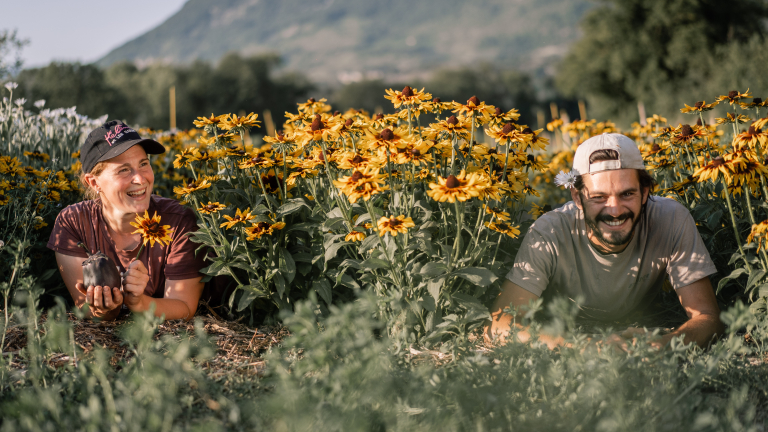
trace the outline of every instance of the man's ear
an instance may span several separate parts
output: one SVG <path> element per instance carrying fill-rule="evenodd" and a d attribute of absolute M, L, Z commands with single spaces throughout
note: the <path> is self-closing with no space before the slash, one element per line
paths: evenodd
<path fill-rule="evenodd" d="M 570 190 L 573 202 L 576 204 L 579 209 L 583 210 L 583 206 L 581 202 L 581 198 L 579 192 L 576 188 L 577 187 L 571 187 Z"/>

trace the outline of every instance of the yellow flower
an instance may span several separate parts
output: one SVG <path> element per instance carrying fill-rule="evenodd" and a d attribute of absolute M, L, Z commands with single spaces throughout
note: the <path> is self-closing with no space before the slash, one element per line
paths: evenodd
<path fill-rule="evenodd" d="M 719 100 L 707 105 L 705 101 L 700 101 L 696 102 L 694 106 L 689 106 L 685 104 L 685 108 L 680 109 L 681 113 L 693 113 L 693 114 L 707 111 L 712 110 L 715 106 L 719 104 Z"/>
<path fill-rule="evenodd" d="M 758 252 L 762 249 L 766 249 L 766 234 L 768 234 L 768 219 L 757 224 L 753 225 L 750 233 L 747 239 L 747 242 L 750 243 L 757 239 Z"/>
<path fill-rule="evenodd" d="M 520 116 L 517 109 L 511 109 L 510 111 L 504 112 L 500 107 L 496 107 L 492 112 L 484 112 L 483 117 L 482 124 L 488 124 L 492 126 L 499 126 L 505 124 L 509 122 L 514 122 L 518 120 Z M 562 124 L 562 120 L 560 120 L 560 124 Z"/>
<path fill-rule="evenodd" d="M 254 157 L 247 159 L 243 159 L 238 165 L 240 169 L 244 169 L 256 167 L 261 168 L 270 168 L 276 165 L 276 161 L 273 159 L 265 157 L 262 157 L 262 155 L 255 155 Z"/>
<path fill-rule="evenodd" d="M 764 117 L 766 118 L 761 118 L 757 120 L 753 123 L 753 126 L 757 129 L 761 129 L 761 130 L 767 126 L 768 126 L 768 116 Z"/>
<path fill-rule="evenodd" d="M 130 234 L 141 234 L 144 247 L 149 241 L 150 247 L 154 247 L 155 242 L 160 243 L 161 246 L 165 245 L 169 245 L 172 240 L 170 236 L 174 230 L 168 225 L 160 225 L 161 220 L 156 211 L 150 219 L 147 209 L 145 211 L 144 216 L 137 214 L 135 222 L 130 222 L 130 225 L 138 229 Z"/>
<path fill-rule="evenodd" d="M 734 90 L 729 92 L 728 95 L 722 95 L 717 98 L 718 101 L 723 102 L 727 102 L 731 105 L 738 102 L 740 99 L 750 97 L 749 89 L 744 93 L 740 93 Z"/>
<path fill-rule="evenodd" d="M 532 206 L 528 213 L 529 214 L 531 215 L 534 220 L 537 220 L 539 216 L 546 212 L 545 208 L 543 207 L 538 206 L 536 203 L 532 203 Z"/>
<path fill-rule="evenodd" d="M 224 222 L 220 224 L 220 227 L 226 227 L 227 229 L 231 229 L 234 226 L 239 223 L 245 224 L 256 216 L 250 214 L 250 208 L 247 208 L 244 212 L 239 209 L 236 209 L 236 213 L 235 218 L 227 215 L 222 216 L 229 222 Z"/>
<path fill-rule="evenodd" d="M 208 117 L 197 117 L 197 120 L 193 121 L 193 124 L 198 128 L 203 128 L 209 125 L 217 125 L 227 116 L 225 115 L 214 116 L 212 113 L 211 116 L 207 118 Z"/>
<path fill-rule="evenodd" d="M 331 110 L 330 106 L 326 104 L 327 99 L 323 98 L 318 101 L 314 98 L 310 98 L 304 103 L 298 103 L 298 109 L 301 113 L 306 114 L 316 114 L 323 113 L 327 112 Z"/>
<path fill-rule="evenodd" d="M 281 230 L 287 225 L 283 222 L 279 222 L 272 224 L 265 222 L 257 222 L 259 223 L 254 223 L 249 227 L 245 228 L 244 230 L 247 236 L 245 240 L 250 241 L 257 239 L 259 239 L 264 235 L 272 235 L 275 230 Z"/>
<path fill-rule="evenodd" d="M 455 113 L 464 115 L 468 117 L 473 112 L 478 113 L 474 116 L 477 120 L 484 124 L 485 122 L 485 115 L 495 112 L 495 107 L 490 105 L 486 105 L 485 102 L 481 102 L 475 95 L 468 99 L 467 104 L 462 104 L 455 102 L 453 104 L 454 108 L 453 112 Z"/>
<path fill-rule="evenodd" d="M 690 143 L 694 140 L 702 137 L 707 135 L 704 128 L 697 128 L 695 131 L 689 124 L 682 124 L 679 128 L 675 129 L 671 133 L 671 138 L 672 142 L 677 144 L 686 143 Z"/>
<path fill-rule="evenodd" d="M 39 216 L 35 216 L 34 219 L 34 224 L 33 229 L 38 230 L 48 225 L 43 219 L 43 218 Z"/>
<path fill-rule="evenodd" d="M 31 159 L 39 160 L 45 163 L 46 162 L 51 158 L 48 154 L 36 151 L 33 152 L 25 151 L 22 153 L 27 157 Z"/>
<path fill-rule="evenodd" d="M 372 196 L 390 188 L 382 185 L 385 183 L 383 176 L 379 174 L 379 169 L 367 169 L 362 172 L 357 170 L 350 176 L 346 176 L 332 182 L 339 189 L 348 197 L 350 203 L 355 203 L 359 198 L 363 198 L 367 202 Z"/>
<path fill-rule="evenodd" d="M 235 114 L 226 114 L 221 121 L 220 126 L 221 129 L 229 131 L 236 132 L 248 130 L 253 127 L 259 127 L 258 114 L 253 113 L 239 117 Z"/>
<path fill-rule="evenodd" d="M 465 117 L 461 116 L 457 117 L 452 115 L 448 119 L 440 121 L 437 123 L 430 124 L 430 128 L 425 128 L 424 135 L 431 140 L 436 140 L 441 133 L 449 133 L 466 139 L 469 138 L 470 132 L 470 122 Z"/>
<path fill-rule="evenodd" d="M 423 88 L 419 91 L 411 88 L 410 86 L 405 86 L 402 92 L 390 89 L 385 90 L 386 94 L 384 98 L 392 101 L 394 108 L 399 108 L 402 104 L 411 105 L 419 103 L 423 101 L 429 100 L 433 97 L 429 93 L 425 93 Z"/>
<path fill-rule="evenodd" d="M 363 139 L 362 144 L 367 148 L 373 150 L 378 151 L 380 156 L 385 157 L 387 151 L 391 153 L 395 153 L 399 150 L 405 148 L 411 143 L 412 139 L 408 134 L 407 128 L 385 128 L 379 132 L 371 129 L 365 131 L 366 136 Z"/>
<path fill-rule="evenodd" d="M 355 242 L 365 240 L 366 236 L 363 232 L 355 231 L 351 231 L 350 233 L 345 236 L 345 241 L 350 241 Z"/>
<path fill-rule="evenodd" d="M 225 208 L 226 208 L 226 206 L 217 202 L 213 202 L 213 203 L 209 201 L 208 204 L 203 204 L 200 208 L 199 206 L 198 211 L 205 214 L 209 214 L 216 213 Z"/>
<path fill-rule="evenodd" d="M 427 165 L 427 166 L 433 162 L 432 155 L 428 153 L 432 146 L 427 142 L 420 141 L 412 145 L 409 145 L 397 152 L 394 156 L 394 162 L 397 164 L 401 164 L 412 163 L 417 166 L 423 165 Z"/>
<path fill-rule="evenodd" d="M 735 123 L 738 124 L 742 124 L 747 122 L 751 119 L 744 115 L 740 114 L 736 115 L 732 113 L 727 113 L 725 118 L 716 118 L 716 125 L 731 124 Z"/>
<path fill-rule="evenodd" d="M 367 155 L 350 151 L 339 154 L 337 165 L 339 169 L 348 170 L 363 170 L 370 167 L 375 168 L 379 168 L 385 163 L 379 155 Z"/>
<path fill-rule="evenodd" d="M 750 126 L 748 130 L 738 135 L 734 138 L 733 145 L 736 150 L 746 147 L 754 149 L 758 143 L 764 146 L 768 140 L 768 134 L 755 127 L 755 122 Z"/>
<path fill-rule="evenodd" d="M 548 123 L 547 122 L 546 129 L 549 131 L 554 133 L 555 129 L 560 128 L 564 123 L 562 119 L 555 119 Z"/>
<path fill-rule="evenodd" d="M 436 201 L 443 202 L 447 201 L 453 203 L 458 200 L 463 202 L 470 198 L 479 196 L 484 186 L 481 182 L 480 176 L 476 173 L 467 174 L 462 170 L 458 176 L 450 175 L 446 178 L 438 177 L 438 183 L 429 183 L 430 190 L 426 192 L 428 196 Z"/>
<path fill-rule="evenodd" d="M 415 227 L 415 225 L 411 217 L 405 218 L 404 214 L 396 217 L 393 216 L 389 218 L 385 217 L 380 218 L 377 223 L 377 226 L 380 237 L 389 232 L 391 235 L 396 237 L 400 233 L 405 234 L 409 228 Z"/>
<path fill-rule="evenodd" d="M 727 184 L 729 184 L 731 180 L 731 170 L 729 164 L 721 155 L 712 160 L 709 164 L 703 166 L 694 172 L 693 176 L 697 178 L 700 184 L 709 180 L 716 182 L 721 174 L 722 174 L 725 179 Z"/>
<path fill-rule="evenodd" d="M 510 216 L 511 215 L 507 212 L 502 211 L 504 210 L 494 207 L 486 206 L 485 211 L 488 214 L 492 215 L 492 221 L 494 217 L 495 218 L 501 220 L 509 221 Z"/>
<path fill-rule="evenodd" d="M 490 229 L 509 236 L 512 238 L 516 238 L 521 233 L 517 226 L 514 226 L 504 221 L 497 221 L 495 222 L 485 222 L 484 225 Z"/>
<path fill-rule="evenodd" d="M 188 195 L 194 192 L 211 187 L 211 184 L 205 179 L 200 179 L 196 181 L 190 181 L 187 185 L 178 187 L 174 187 L 173 191 L 179 197 Z"/>

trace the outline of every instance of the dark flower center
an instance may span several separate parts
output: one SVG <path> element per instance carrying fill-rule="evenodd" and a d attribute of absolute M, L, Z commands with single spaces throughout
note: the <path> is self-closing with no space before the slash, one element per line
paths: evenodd
<path fill-rule="evenodd" d="M 380 120 L 384 117 L 382 113 L 378 113 L 374 115 L 373 120 Z"/>
<path fill-rule="evenodd" d="M 552 206 L 550 204 L 546 204 L 542 209 L 543 212 L 548 212 L 552 210 Z"/>
<path fill-rule="evenodd" d="M 360 155 L 356 155 L 352 160 L 351 162 L 354 164 L 359 164 L 365 161 Z"/>
<path fill-rule="evenodd" d="M 346 120 L 345 125 L 346 126 L 348 127 L 353 125 L 354 121 L 352 118 Z"/>
<path fill-rule="evenodd" d="M 355 182 L 360 180 L 363 176 L 363 174 L 358 171 L 355 171 L 350 178 L 350 180 L 355 181 Z"/>
<path fill-rule="evenodd" d="M 393 131 L 388 128 L 385 128 L 380 134 L 380 138 L 383 140 L 389 141 L 395 138 Z"/>
<path fill-rule="evenodd" d="M 502 109 L 498 107 L 496 107 L 495 110 L 495 115 L 497 116 L 501 116 L 503 113 Z"/>
<path fill-rule="evenodd" d="M 502 131 L 503 134 L 509 134 L 514 129 L 514 125 L 511 123 L 506 123 L 503 128 Z"/>
<path fill-rule="evenodd" d="M 762 103 L 762 99 L 758 97 L 759 98 L 753 98 L 753 99 L 752 103 L 756 105 Z"/>
<path fill-rule="evenodd" d="M 433 98 L 432 102 L 435 103 L 441 103 L 441 99 L 438 97 L 434 97 L 436 98 Z"/>
<path fill-rule="evenodd" d="M 313 98 L 309 98 L 308 101 L 310 103 L 315 103 L 316 101 L 316 99 L 312 97 Z"/>
<path fill-rule="evenodd" d="M 681 131 L 681 137 L 689 137 L 694 134 L 694 133 L 691 126 L 687 124 L 686 124 L 682 126 Z"/>
<path fill-rule="evenodd" d="M 261 163 L 264 159 L 258 156 L 251 159 L 251 162 L 255 164 Z"/>
<path fill-rule="evenodd" d="M 17 186 L 17 182 L 13 181 L 12 180 L 9 184 L 13 187 L 16 187 Z"/>
<path fill-rule="evenodd" d="M 159 225 L 156 221 L 152 221 L 147 227 L 147 230 L 153 232 L 153 233 L 158 231 L 157 230 L 159 229 Z"/>
<path fill-rule="evenodd" d="M 402 91 L 402 96 L 405 97 L 413 97 L 414 95 L 414 94 L 411 87 L 409 86 L 405 86 Z"/>
<path fill-rule="evenodd" d="M 696 120 L 698 121 L 696 122 L 697 126 L 703 126 L 702 121 L 700 118 Z"/>
<path fill-rule="evenodd" d="M 748 130 L 747 133 L 749 135 L 753 135 L 757 134 L 757 130 L 756 132 L 754 125 L 751 125 Z"/>
<path fill-rule="evenodd" d="M 694 179 L 693 175 L 688 175 L 687 177 L 687 181 L 692 182 L 690 181 L 694 181 L 695 177 Z"/>
<path fill-rule="evenodd" d="M 728 96 L 729 99 L 733 99 L 737 97 L 739 94 L 739 92 L 737 91 L 729 91 Z"/>
<path fill-rule="evenodd" d="M 472 97 L 468 99 L 467 104 L 468 106 L 470 103 L 476 106 L 478 106 L 480 103 L 479 99 L 475 96 L 473 95 Z"/>
<path fill-rule="evenodd" d="M 323 128 L 324 126 L 320 114 L 316 114 L 314 119 L 311 124 L 310 129 L 314 132 Z"/>
<path fill-rule="evenodd" d="M 498 150 L 495 148 L 492 148 L 488 149 L 488 154 L 497 154 Z"/>
<path fill-rule="evenodd" d="M 661 151 L 661 147 L 657 144 L 653 144 L 652 149 L 653 152 L 657 152 Z"/>
<path fill-rule="evenodd" d="M 695 107 L 697 109 L 701 109 L 704 104 L 704 101 L 698 101 L 700 102 L 696 102 Z"/>
<path fill-rule="evenodd" d="M 522 130 L 523 135 L 524 134 L 533 134 L 533 132 L 531 128 L 529 127 L 527 127 Z"/>
<path fill-rule="evenodd" d="M 456 188 L 460 186 L 460 181 L 453 175 L 449 175 L 447 179 L 446 180 L 446 187 L 451 188 Z"/>
<path fill-rule="evenodd" d="M 417 156 L 417 157 L 421 155 L 421 154 L 420 150 L 416 149 L 412 149 L 411 152 L 413 156 Z"/>
<path fill-rule="evenodd" d="M 339 115 L 341 114 L 340 111 L 336 110 L 337 111 L 334 111 L 333 115 L 334 117 Z"/>
<path fill-rule="evenodd" d="M 446 120 L 448 124 L 455 125 L 459 124 L 458 123 L 458 120 L 455 115 L 454 117 L 453 115 Z"/>
<path fill-rule="evenodd" d="M 712 162 L 712 166 L 716 168 L 721 166 L 725 164 L 724 158 L 721 156 L 717 156 Z"/>

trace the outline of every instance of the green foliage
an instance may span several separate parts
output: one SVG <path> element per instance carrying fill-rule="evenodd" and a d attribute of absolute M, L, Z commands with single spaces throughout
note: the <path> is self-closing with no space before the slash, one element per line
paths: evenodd
<path fill-rule="evenodd" d="M 768 82 L 758 64 L 763 64 L 768 47 L 765 20 L 768 15 L 768 4 L 763 0 L 752 0 L 735 2 L 679 0 L 602 0 L 600 6 L 587 13 L 582 22 L 583 36 L 573 47 L 560 66 L 557 78 L 558 87 L 567 95 L 587 98 L 590 118 L 636 118 L 636 103 L 641 100 L 650 112 L 674 112 L 685 103 L 691 104 L 715 94 L 724 94 L 738 86 L 752 85 L 752 92 L 768 92 Z"/>
<path fill-rule="evenodd" d="M 93 65 L 83 65 L 76 63 L 52 63 L 45 67 L 22 70 L 15 79 L 20 83 L 19 94 L 31 101 L 44 98 L 51 107 L 77 106 L 80 113 L 94 117 L 107 112 L 111 118 L 158 129 L 167 129 L 170 123 L 169 88 L 176 86 L 177 125 L 182 129 L 190 128 L 194 119 L 199 115 L 227 110 L 262 113 L 266 109 L 272 109 L 278 118 L 285 110 L 294 110 L 296 102 L 313 87 L 301 75 L 287 73 L 279 75 L 274 74 L 280 62 L 278 57 L 273 55 L 242 57 L 236 54 L 230 54 L 223 57 L 215 66 L 201 60 L 188 66 L 173 66 L 165 64 L 155 64 L 143 69 L 128 63 L 117 63 L 105 70 Z"/>
<path fill-rule="evenodd" d="M 19 55 L 21 50 L 28 42 L 27 40 L 19 39 L 16 30 L 0 30 L 0 80 L 4 79 L 8 76 L 13 74 L 21 68 L 22 62 Z"/>

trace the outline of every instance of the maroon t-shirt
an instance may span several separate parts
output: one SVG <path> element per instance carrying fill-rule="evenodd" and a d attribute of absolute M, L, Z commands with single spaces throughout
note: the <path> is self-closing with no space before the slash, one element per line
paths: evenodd
<path fill-rule="evenodd" d="M 161 245 L 157 242 L 151 248 L 149 242 L 143 249 L 139 258 L 148 269 L 149 279 L 145 294 L 152 297 L 163 298 L 166 280 L 183 280 L 204 276 L 198 271 L 205 266 L 203 249 L 196 256 L 195 251 L 200 245 L 191 241 L 186 234 L 197 230 L 197 220 L 193 211 L 182 206 L 175 200 L 153 195 L 150 198 L 149 217 L 156 211 L 161 218 L 161 225 L 169 225 L 173 229 L 171 245 Z M 83 242 L 92 253 L 100 250 L 116 263 L 122 273 L 136 255 L 141 243 L 134 250 L 117 250 L 102 215 L 100 200 L 88 200 L 66 207 L 57 217 L 47 247 L 62 254 L 86 258 L 88 254 L 76 244 Z"/>

